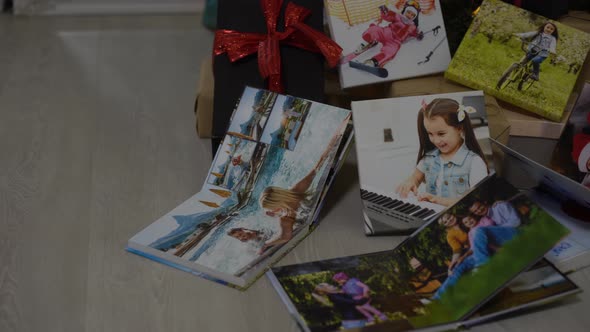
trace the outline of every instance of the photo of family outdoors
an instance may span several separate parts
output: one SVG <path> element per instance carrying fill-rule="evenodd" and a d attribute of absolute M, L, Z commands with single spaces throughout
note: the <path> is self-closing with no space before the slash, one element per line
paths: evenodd
<path fill-rule="evenodd" d="M 580 70 L 590 48 L 590 40 L 585 33 L 498 0 L 485 0 L 479 10 L 446 72 L 445 77 L 475 89 L 480 89 L 491 95 L 554 121 L 559 121 L 564 111 Z"/>
<path fill-rule="evenodd" d="M 368 217 L 373 220 L 386 223 L 388 217 L 401 220 L 414 226 L 455 203 L 466 193 L 494 170 L 484 98 L 482 91 L 466 92 L 354 102 L 352 106 L 355 125 L 361 194 Z M 398 223 L 402 229 L 404 224 Z"/>
<path fill-rule="evenodd" d="M 400 331 L 455 322 L 466 318 L 516 276 L 530 267 L 566 235 L 569 231 L 505 181 L 492 175 L 441 216 L 424 226 L 393 250 L 377 253 L 274 268 L 273 272 L 283 292 L 298 312 L 311 332 L 367 327 L 369 331 L 378 327 L 393 331 Z"/>

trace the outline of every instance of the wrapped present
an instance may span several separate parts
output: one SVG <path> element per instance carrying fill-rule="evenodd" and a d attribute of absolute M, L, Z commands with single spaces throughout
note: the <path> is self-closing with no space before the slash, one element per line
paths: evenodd
<path fill-rule="evenodd" d="M 293 0 L 289 1 L 275 0 L 220 0 L 218 4 L 218 16 L 214 50 L 214 64 L 215 88 L 212 136 L 213 152 L 217 149 L 218 145 L 226 131 L 229 120 L 238 99 L 246 86 L 262 88 L 316 101 L 324 101 L 324 61 L 333 66 L 337 64 L 341 54 L 340 47 L 320 31 L 323 31 L 323 1 L 311 0 Z"/>

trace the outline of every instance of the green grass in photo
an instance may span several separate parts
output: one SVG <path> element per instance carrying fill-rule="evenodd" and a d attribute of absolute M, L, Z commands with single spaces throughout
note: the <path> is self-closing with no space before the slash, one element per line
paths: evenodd
<path fill-rule="evenodd" d="M 575 83 L 577 75 L 568 72 L 568 66 L 564 64 L 551 65 L 548 57 L 541 65 L 540 80 L 536 82 L 526 91 L 517 90 L 518 81 L 513 83 L 501 90 L 496 89 L 496 84 L 504 72 L 514 63 L 519 61 L 525 54 L 521 49 L 521 41 L 517 38 L 513 38 L 503 43 L 496 39 L 489 40 L 483 33 L 478 33 L 472 38 L 468 32 L 446 73 L 446 77 L 476 89 L 480 89 L 489 94 L 555 121 L 559 121 L 561 117 Z"/>
<path fill-rule="evenodd" d="M 414 327 L 421 327 L 446 323 L 461 319 L 474 310 L 493 294 L 494 290 L 500 289 L 515 276 L 535 262 L 544 254 L 550 250 L 557 242 L 570 232 L 544 211 L 540 210 L 532 224 L 521 226 L 521 233 L 513 240 L 505 244 L 485 265 L 478 268 L 476 272 L 467 273 L 452 287 L 451 287 L 442 295 L 440 300 L 426 306 L 426 315 L 408 318 Z"/>

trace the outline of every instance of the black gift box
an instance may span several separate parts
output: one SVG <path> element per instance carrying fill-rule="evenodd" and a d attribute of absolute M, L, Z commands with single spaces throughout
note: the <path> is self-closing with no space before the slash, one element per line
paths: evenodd
<path fill-rule="evenodd" d="M 212 132 L 212 150 L 214 155 L 228 127 L 230 118 L 235 106 L 245 87 L 268 88 L 259 73 L 257 53 L 231 63 L 226 54 L 214 57 L 213 65 L 215 81 L 213 125 Z M 307 51 L 290 46 L 281 45 L 280 49 L 282 82 L 284 89 L 283 93 L 320 102 L 324 100 L 324 57 L 320 54 Z M 217 29 L 229 29 L 243 32 L 266 33 L 266 23 L 259 0 L 219 0 Z M 292 3 L 305 7 L 313 12 L 306 18 L 305 23 L 316 30 L 323 31 L 323 0 L 293 0 Z M 277 31 L 283 31 L 284 24 L 283 17 L 288 0 L 284 0 L 277 26 Z"/>

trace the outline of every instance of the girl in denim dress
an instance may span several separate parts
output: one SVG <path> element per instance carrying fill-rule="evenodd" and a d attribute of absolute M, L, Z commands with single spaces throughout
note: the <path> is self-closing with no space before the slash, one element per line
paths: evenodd
<path fill-rule="evenodd" d="M 411 191 L 420 200 L 446 206 L 454 204 L 467 191 L 488 175 L 488 169 L 483 152 L 476 139 L 471 123 L 467 114 L 476 111 L 471 107 L 465 107 L 453 99 L 443 98 L 437 98 L 428 104 L 424 104 L 418 115 L 418 129 L 420 145 L 417 161 L 417 165 L 412 175 L 396 188 L 396 192 L 405 199 Z M 418 193 L 418 188 L 422 182 L 424 185 L 425 192 Z"/>

